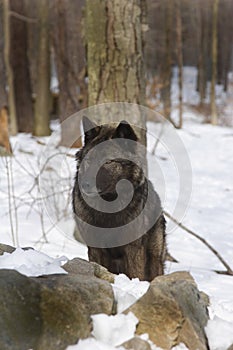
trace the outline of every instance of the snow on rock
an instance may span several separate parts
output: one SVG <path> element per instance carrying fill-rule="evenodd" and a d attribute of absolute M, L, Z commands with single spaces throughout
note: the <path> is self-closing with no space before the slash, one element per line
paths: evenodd
<path fill-rule="evenodd" d="M 233 344 L 233 332 L 232 323 L 231 323 L 220 318 L 216 316 L 212 319 L 214 320 L 209 320 L 205 330 L 208 338 L 209 344 L 211 350 L 225 350 Z"/>
<path fill-rule="evenodd" d="M 67 258 L 63 256 L 59 258 L 54 259 L 43 253 L 32 249 L 26 250 L 20 249 L 22 248 L 17 248 L 14 252 L 10 254 L 5 252 L 0 258 L 0 269 L 12 269 L 17 271 L 20 273 L 29 277 L 35 277 L 43 275 L 58 274 L 64 274 L 68 273 L 60 266 L 67 262 Z"/>
<path fill-rule="evenodd" d="M 116 302 L 117 302 L 117 309 L 118 313 L 122 312 L 129 307 L 134 303 L 147 292 L 148 289 L 150 284 L 146 281 L 141 281 L 137 278 L 133 278 L 131 281 L 126 275 L 120 274 L 115 277 L 114 285 L 113 283 L 112 285 L 113 289 Z"/>
<path fill-rule="evenodd" d="M 92 315 L 93 329 L 92 333 L 94 337 L 98 340 L 110 345 L 117 346 L 121 344 L 134 337 L 134 335 L 136 328 L 137 323 L 138 325 L 138 320 L 135 315 L 131 311 L 126 315 L 122 314 L 118 314 L 113 316 L 109 316 L 105 314 Z"/>
<path fill-rule="evenodd" d="M 114 346 L 108 345 L 104 343 L 93 338 L 86 338 L 88 339 L 80 340 L 79 340 L 78 344 L 67 347 L 67 350 L 114 350 L 116 349 Z M 125 350 L 125 348 L 123 347 L 117 347 L 117 350 Z"/>

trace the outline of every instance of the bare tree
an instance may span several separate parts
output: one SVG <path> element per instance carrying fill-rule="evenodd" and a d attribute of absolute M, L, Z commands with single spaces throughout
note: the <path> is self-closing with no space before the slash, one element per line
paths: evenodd
<path fill-rule="evenodd" d="M 15 99 L 16 112 L 18 124 L 18 131 L 23 132 L 32 132 L 33 122 L 33 109 L 31 85 L 30 79 L 28 58 L 27 53 L 27 23 L 25 19 L 27 16 L 25 10 L 24 0 L 10 0 L 10 9 L 11 13 L 10 20 L 10 62 L 13 73 L 13 79 Z"/>
<path fill-rule="evenodd" d="M 47 0 L 40 0 L 39 3 L 39 43 L 38 62 L 37 75 L 38 75 L 35 107 L 34 126 L 33 131 L 34 135 L 39 136 L 46 136 L 50 134 L 50 129 L 49 125 L 50 121 L 49 109 L 50 101 L 50 58 L 49 35 L 49 4 Z"/>
<path fill-rule="evenodd" d="M 169 0 L 164 0 L 163 4 L 164 20 L 165 41 L 164 48 L 164 56 L 162 64 L 162 75 L 161 77 L 162 81 L 161 96 L 163 103 L 164 116 L 171 121 L 171 89 L 172 67 L 172 24 L 173 2 Z"/>
<path fill-rule="evenodd" d="M 0 114 L 3 107 L 8 105 L 7 99 L 6 84 L 5 66 L 4 57 L 4 37 L 3 18 L 3 0 L 0 0 Z"/>
<path fill-rule="evenodd" d="M 213 13 L 212 34 L 212 69 L 211 90 L 211 123 L 214 125 L 218 124 L 217 123 L 217 116 L 216 95 L 216 88 L 215 88 L 217 80 L 217 57 L 218 51 L 217 53 L 218 41 L 218 33 L 217 26 L 218 16 L 218 12 L 219 0 L 214 0 L 213 5 Z"/>
<path fill-rule="evenodd" d="M 217 69 L 218 83 L 224 85 L 224 91 L 227 91 L 228 87 L 228 74 L 231 68 L 232 58 L 233 32 L 232 14 L 233 12 L 233 1 L 225 0 L 221 0 L 221 6 L 219 6 L 218 21 L 218 38 L 219 36 L 218 45 L 218 56 Z"/>
<path fill-rule="evenodd" d="M 4 1 L 0 0 L 0 155 L 4 155 L 8 153 L 10 154 L 11 152 L 11 148 L 9 140 L 8 123 L 8 110 L 7 106 L 8 104 L 6 88 L 5 62 L 4 61 L 4 34 L 3 19 L 4 15 L 3 6 L 3 2 Z"/>
<path fill-rule="evenodd" d="M 183 51 L 182 40 L 182 23 L 180 7 L 180 0 L 176 0 L 175 6 L 176 14 L 176 34 L 177 40 L 176 44 L 177 48 L 177 54 L 178 70 L 178 74 L 179 94 L 179 122 L 178 127 L 182 129 L 183 115 L 183 92 L 182 94 L 183 86 L 183 54 L 182 49 Z"/>
<path fill-rule="evenodd" d="M 208 49 L 208 22 L 207 13 L 209 8 L 208 6 L 208 2 L 205 2 L 205 4 L 200 0 L 197 2 L 198 12 L 198 23 L 197 23 L 199 28 L 198 33 L 198 41 L 199 45 L 198 50 L 198 62 L 197 91 L 199 92 L 200 100 L 200 105 L 203 105 L 204 100 L 206 96 L 207 77 L 207 73 L 206 60 Z"/>
<path fill-rule="evenodd" d="M 9 0 L 3 0 L 3 19 L 4 29 L 4 34 L 2 34 L 2 44 L 1 53 L 4 54 L 4 63 L 2 60 L 2 70 L 3 68 L 2 77 L 2 83 L 6 88 L 6 83 L 8 86 L 8 103 L 5 104 L 8 106 L 10 121 L 10 135 L 16 135 L 18 131 L 17 118 L 16 114 L 15 101 L 15 97 L 13 77 L 13 73 L 12 68 L 10 64 L 10 35 L 9 4 Z M 5 87 L 0 96 L 5 100 L 4 103 L 6 102 L 6 92 Z M 6 80 L 4 83 L 4 64 L 5 63 Z"/>
<path fill-rule="evenodd" d="M 145 27 L 145 11 L 144 2 L 139 0 L 134 0 L 130 1 L 124 0 L 87 0 L 86 5 L 86 24 L 85 28 L 87 51 L 88 75 L 88 105 L 90 106 L 105 102 L 116 102 L 120 101 L 140 104 L 144 104 L 145 100 L 145 80 L 143 62 L 143 29 L 142 22 Z M 145 127 L 145 120 L 135 115 L 135 124 Z M 111 121 L 111 114 L 107 116 L 102 116 L 102 123 Z M 141 135 L 142 140 L 145 141 L 145 136 Z"/>
<path fill-rule="evenodd" d="M 64 0 L 53 1 L 51 15 L 53 23 L 52 35 L 59 86 L 59 116 L 62 125 L 61 145 L 70 146 L 70 139 L 73 138 L 72 135 L 78 134 L 78 130 L 79 126 L 74 123 L 76 122 L 62 123 L 65 120 L 74 113 L 78 112 L 83 105 L 82 103 L 83 95 L 82 90 L 85 73 L 84 50 L 81 37 L 81 21 L 83 1 L 78 1 L 74 0 L 70 1 Z M 72 145 L 75 147 L 81 147 L 80 139 Z"/>
<path fill-rule="evenodd" d="M 133 102 L 141 104 L 144 102 L 144 81 L 142 59 L 142 32 L 140 23 L 141 19 L 140 0 L 135 0 L 130 2 L 117 0 L 112 1 L 102 0 L 93 1 L 87 0 L 86 19 L 86 33 L 88 69 L 88 76 L 89 80 L 88 89 L 88 102 L 89 106 L 102 102 L 117 101 L 124 101 Z"/>

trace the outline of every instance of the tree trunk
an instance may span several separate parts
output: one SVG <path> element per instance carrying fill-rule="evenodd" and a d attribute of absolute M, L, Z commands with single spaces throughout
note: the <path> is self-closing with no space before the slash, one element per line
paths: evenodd
<path fill-rule="evenodd" d="M 8 111 L 7 107 L 8 103 L 7 99 L 6 86 L 5 63 L 4 60 L 4 36 L 3 19 L 4 15 L 3 6 L 3 2 L 4 1 L 0 0 L 0 155 L 6 153 L 11 153 L 11 148 L 9 139 L 8 126 Z M 1 147 L 3 147 L 3 152 L 1 151 Z"/>
<path fill-rule="evenodd" d="M 142 58 L 142 41 L 140 25 L 140 1 L 135 0 L 130 2 L 123 0 L 113 0 L 115 1 L 99 0 L 95 1 L 87 0 L 87 19 L 86 28 L 87 28 L 88 72 L 89 81 L 88 88 L 88 102 L 89 106 L 96 104 L 105 102 L 126 101 L 140 104 L 144 103 L 144 90 L 142 85 L 143 81 Z"/>
<path fill-rule="evenodd" d="M 162 81 L 161 96 L 163 103 L 164 114 L 165 118 L 166 118 L 171 121 L 171 85 L 172 69 L 171 46 L 171 39 L 172 21 L 173 5 L 172 1 L 168 0 L 164 0 L 164 9 L 165 31 L 165 48 L 164 59 L 162 65 Z"/>
<path fill-rule="evenodd" d="M 200 100 L 200 105 L 202 105 L 206 96 L 207 76 L 205 60 L 206 60 L 207 50 L 208 32 L 207 28 L 206 7 L 206 3 L 203 7 L 203 2 L 200 0 L 200 2 L 198 2 L 199 12 L 199 45 L 198 66 L 198 72 L 197 91 L 199 92 Z"/>
<path fill-rule="evenodd" d="M 6 83 L 5 67 L 4 56 L 4 38 L 3 19 L 3 0 L 0 0 L 0 110 L 5 106 L 9 105 L 8 104 L 7 102 Z"/>
<path fill-rule="evenodd" d="M 39 23 L 40 27 L 39 31 L 39 42 L 38 65 L 37 74 L 38 76 L 37 89 L 35 107 L 35 114 L 33 134 L 37 136 L 45 136 L 50 135 L 50 129 L 49 125 L 50 121 L 49 109 L 50 101 L 50 59 L 49 36 L 49 20 L 48 16 L 49 12 L 49 4 L 47 0 L 39 0 Z"/>
<path fill-rule="evenodd" d="M 143 37 L 142 24 L 145 20 L 143 1 L 137 0 L 128 1 L 126 0 L 87 0 L 86 5 L 86 24 L 85 28 L 86 32 L 87 56 L 88 68 L 88 105 L 90 106 L 106 102 L 127 102 L 131 103 L 144 104 L 145 100 L 145 82 L 143 62 Z M 136 117 L 134 123 L 145 128 L 145 119 Z M 111 112 L 106 116 L 102 116 L 102 120 L 97 121 L 101 123 L 111 122 Z M 142 140 L 143 139 L 145 143 L 145 136 L 141 135 Z"/>
<path fill-rule="evenodd" d="M 233 36 L 232 35 L 233 29 L 232 18 L 231 14 L 233 13 L 233 2 L 231 1 L 225 0 L 221 5 L 221 7 L 220 7 L 223 11 L 221 18 L 219 13 L 219 20 L 221 27 L 222 31 L 219 34 L 219 39 L 221 36 L 221 40 L 218 41 L 219 45 L 219 50 L 222 54 L 223 56 L 222 79 L 225 93 L 228 89 L 228 74 L 231 69 L 232 57 Z"/>
<path fill-rule="evenodd" d="M 4 33 L 3 37 L 4 41 L 4 58 L 6 71 L 8 90 L 8 103 L 5 105 L 8 105 L 10 122 L 9 129 L 11 135 L 16 135 L 18 131 L 17 118 L 16 114 L 15 99 L 14 87 L 13 78 L 13 73 L 12 68 L 10 64 L 10 31 L 9 8 L 9 2 L 8 0 L 4 0 L 3 3 L 3 13 Z M 3 96 L 4 96 L 4 91 L 2 96 L 1 92 L 2 97 Z"/>
<path fill-rule="evenodd" d="M 29 71 L 29 65 L 27 53 L 27 24 L 23 17 L 19 18 L 17 15 L 25 16 L 26 15 L 25 11 L 24 0 L 10 0 L 10 8 L 11 12 L 10 21 L 10 62 L 13 72 L 13 78 L 15 98 L 16 113 L 17 117 L 18 125 L 18 131 L 23 132 L 32 132 L 33 120 L 33 109 L 31 87 Z"/>
<path fill-rule="evenodd" d="M 216 93 L 215 89 L 217 76 L 217 57 L 218 37 L 217 25 L 218 15 L 218 8 L 219 0 L 214 0 L 213 5 L 213 16 L 212 37 L 212 69 L 211 90 L 211 122 L 213 125 L 217 125 L 217 114 L 216 97 Z"/>
<path fill-rule="evenodd" d="M 8 121 L 8 111 L 6 107 L 2 107 L 0 110 L 0 156 L 12 155 L 12 151 L 9 138 Z"/>
<path fill-rule="evenodd" d="M 80 110 L 83 104 L 80 101 L 81 91 L 80 87 L 81 83 L 80 79 L 80 75 L 84 67 L 84 49 L 81 44 L 81 9 L 83 2 L 74 0 L 70 1 L 62 0 L 54 1 L 54 21 L 53 40 L 59 87 L 59 116 L 61 124 L 61 145 L 69 147 L 81 147 L 81 139 L 79 139 L 72 145 L 70 145 L 70 140 L 75 138 L 75 135 L 80 134 L 79 127 L 75 119 L 64 122 L 68 117 Z M 84 74 L 82 78 L 84 79 Z"/>
<path fill-rule="evenodd" d="M 183 116 L 183 92 L 182 94 L 183 86 L 183 54 L 182 49 L 183 51 L 182 42 L 182 23 L 180 7 L 180 0 L 176 0 L 176 5 L 175 3 L 176 9 L 176 27 L 177 45 L 176 43 L 177 48 L 177 52 L 178 70 L 178 75 L 179 95 L 179 121 L 178 128 L 182 128 Z"/>

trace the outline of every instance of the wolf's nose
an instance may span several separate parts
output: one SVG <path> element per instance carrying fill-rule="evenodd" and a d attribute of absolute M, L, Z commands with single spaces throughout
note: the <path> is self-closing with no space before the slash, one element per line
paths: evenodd
<path fill-rule="evenodd" d="M 90 183 L 88 181 L 84 181 L 82 184 L 82 188 L 85 192 L 89 192 L 91 188 Z"/>
<path fill-rule="evenodd" d="M 86 180 L 84 182 L 83 180 L 81 187 L 82 187 L 82 191 L 87 195 L 89 196 L 93 196 L 98 194 L 97 189 L 96 191 L 95 186 L 92 185 L 92 183 Z"/>

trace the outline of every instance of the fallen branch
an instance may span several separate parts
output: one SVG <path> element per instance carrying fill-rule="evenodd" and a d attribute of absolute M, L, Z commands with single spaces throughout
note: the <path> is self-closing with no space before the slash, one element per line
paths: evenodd
<path fill-rule="evenodd" d="M 217 258 L 219 259 L 226 269 L 226 271 L 219 271 L 215 270 L 216 273 L 222 274 L 233 275 L 233 271 L 226 261 L 223 258 L 214 247 L 213 247 L 202 237 L 198 235 L 198 234 L 191 230 L 181 223 L 170 214 L 166 211 L 164 211 L 165 216 L 166 216 L 175 223 L 181 228 L 190 234 L 195 237 L 208 247 Z"/>

